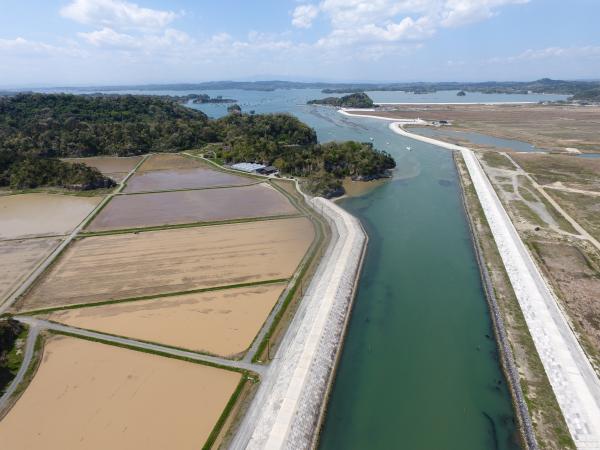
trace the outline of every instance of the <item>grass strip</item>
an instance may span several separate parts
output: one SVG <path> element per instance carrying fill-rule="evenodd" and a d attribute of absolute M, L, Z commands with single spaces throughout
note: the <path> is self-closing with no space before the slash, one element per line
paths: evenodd
<path fill-rule="evenodd" d="M 223 225 L 264 221 L 286 219 L 302 217 L 302 214 L 284 214 L 278 215 L 257 217 L 233 219 L 218 221 L 207 221 L 178 224 L 172 224 L 143 227 L 138 227 L 99 231 L 92 231 L 82 232 L 77 236 L 84 237 L 125 234 L 148 232 L 173 229 Z"/>
<path fill-rule="evenodd" d="M 156 299 L 183 295 L 240 288 L 274 284 L 288 282 L 290 281 L 287 277 L 282 279 L 278 279 L 258 281 L 228 285 L 182 291 L 178 291 L 142 296 L 119 299 L 113 299 L 99 302 L 68 305 L 19 312 L 19 315 L 34 315 L 50 313 L 56 311 L 76 309 L 122 303 Z"/>
<path fill-rule="evenodd" d="M 238 384 L 235 390 L 231 396 L 222 413 L 217 421 L 205 443 L 202 448 L 203 450 L 207 450 L 211 449 L 222 430 L 222 429 L 238 400 L 246 384 L 247 380 L 247 375 L 244 375 Z"/>
<path fill-rule="evenodd" d="M 280 323 L 288 308 L 294 299 L 308 272 L 315 260 L 318 250 L 320 250 L 325 240 L 325 232 L 323 228 L 323 223 L 319 217 L 305 206 L 300 205 L 298 201 L 294 198 L 282 188 L 274 183 L 271 184 L 290 200 L 298 209 L 306 211 L 315 226 L 317 233 L 317 239 L 305 260 L 301 263 L 302 267 L 293 285 L 288 291 L 282 303 L 282 305 L 276 314 L 268 330 L 265 334 L 256 351 L 252 358 L 252 362 L 255 363 L 260 359 Z"/>

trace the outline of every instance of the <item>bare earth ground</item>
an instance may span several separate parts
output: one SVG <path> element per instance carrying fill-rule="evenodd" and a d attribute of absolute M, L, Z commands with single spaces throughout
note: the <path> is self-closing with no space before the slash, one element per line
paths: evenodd
<path fill-rule="evenodd" d="M 551 185 L 558 182 L 564 186 L 576 189 L 590 190 L 600 192 L 600 159 L 583 158 L 579 158 L 571 156 L 535 154 L 511 153 L 511 157 L 541 185 Z"/>
<path fill-rule="evenodd" d="M 284 283 L 278 284 L 183 295 L 143 301 L 138 301 L 55 312 L 49 315 L 50 320 L 81 328 L 208 353 L 229 357 L 242 353 L 248 348 L 285 287 Z"/>
<path fill-rule="evenodd" d="M 566 192 L 559 190 L 548 189 L 547 191 L 561 207 L 579 223 L 589 233 L 598 240 L 600 240 L 600 197 L 570 192 Z"/>
<path fill-rule="evenodd" d="M 306 217 L 257 222 L 89 237 L 76 242 L 70 246 L 38 285 L 15 306 L 20 310 L 33 309 L 159 294 L 257 281 L 287 278 L 292 275 L 314 238 L 314 227 Z"/>
<path fill-rule="evenodd" d="M 600 367 L 600 303 L 597 296 L 600 291 L 600 254 L 591 243 L 580 238 L 577 232 L 564 218 L 535 188 L 503 154 L 483 151 L 479 156 L 488 175 L 524 241 L 528 244 L 543 272 L 559 298 L 584 347 L 599 371 Z M 600 197 L 547 188 L 548 186 L 586 189 L 593 193 L 598 188 L 597 183 L 600 172 L 590 160 L 558 155 L 528 155 L 520 153 L 510 153 L 511 157 L 539 183 L 560 205 L 570 215 L 589 233 L 599 235 L 600 227 Z"/>
<path fill-rule="evenodd" d="M 83 197 L 68 195 L 46 194 L 38 193 L 0 196 L 0 239 L 7 239 L 36 236 L 67 234 L 75 228 L 97 205 L 101 201 L 101 197 Z"/>
<path fill-rule="evenodd" d="M 530 143 L 539 148 L 562 151 L 568 148 L 576 148 L 582 151 L 600 151 L 600 107 L 596 106 L 585 107 L 546 105 L 396 105 L 388 111 L 369 112 L 368 114 L 392 118 L 418 118 L 429 120 L 450 120 L 455 127 L 503 138 L 519 140 Z"/>
<path fill-rule="evenodd" d="M 75 163 L 82 163 L 95 168 L 104 174 L 121 173 L 128 173 L 139 163 L 142 157 L 140 156 L 126 157 L 97 156 L 99 157 L 75 158 L 63 158 L 64 161 Z"/>
<path fill-rule="evenodd" d="M 129 228 L 223 220 L 293 214 L 298 212 L 282 194 L 268 185 L 262 184 L 235 188 L 213 189 L 193 191 L 183 191 L 133 195 L 116 196 L 89 225 L 87 231 L 97 231 L 124 228 Z"/>
<path fill-rule="evenodd" d="M 36 239 L 0 241 L 0 304 L 8 294 L 18 287 L 19 283 L 57 246 L 60 240 L 56 238 L 40 238 Z"/>
<path fill-rule="evenodd" d="M 522 312 L 513 290 L 491 231 L 486 220 L 462 157 L 458 156 L 456 160 L 463 185 L 466 203 L 486 262 L 487 269 L 493 285 L 494 293 L 501 311 L 505 327 L 519 374 L 520 381 L 532 421 L 537 441 L 541 449 L 562 450 L 575 448 L 569 434 L 567 426 L 530 335 Z"/>
<path fill-rule="evenodd" d="M 385 183 L 389 179 L 385 178 L 382 178 L 370 181 L 353 181 L 348 177 L 343 180 L 343 186 L 345 191 L 345 195 L 352 197 L 364 195 Z"/>
<path fill-rule="evenodd" d="M 145 171 L 135 175 L 128 181 L 124 193 L 150 192 L 166 190 L 189 189 L 207 188 L 207 187 L 236 185 L 238 186 L 252 184 L 254 180 L 203 167 L 201 168 Z"/>
<path fill-rule="evenodd" d="M 533 241 L 532 246 L 545 267 L 546 271 L 559 295 L 567 306 L 573 320 L 577 322 L 592 345 L 600 351 L 600 305 L 598 305 L 598 295 L 600 291 L 600 269 L 579 246 L 563 242 L 549 241 Z"/>
<path fill-rule="evenodd" d="M 84 340 L 66 337 L 51 337 L 46 345 L 42 362 L 33 380 L 20 399 L 0 423 L 0 440 L 3 448 L 14 450 L 35 449 L 61 450 L 70 449 L 147 449 L 197 449 L 202 447 L 241 378 L 239 373 L 214 368 Z"/>
<path fill-rule="evenodd" d="M 208 166 L 200 160 L 186 157 L 178 154 L 162 153 L 158 154 L 154 154 L 144 162 L 137 172 L 142 172 L 156 170 L 169 170 L 182 169 L 201 168 L 205 168 Z"/>

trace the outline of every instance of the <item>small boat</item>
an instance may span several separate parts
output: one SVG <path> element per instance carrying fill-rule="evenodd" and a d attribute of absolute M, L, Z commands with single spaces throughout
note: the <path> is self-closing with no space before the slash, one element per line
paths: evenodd
<path fill-rule="evenodd" d="M 372 141 L 375 139 L 372 137 L 370 137 L 370 140 Z"/>
<path fill-rule="evenodd" d="M 409 151 L 411 151 L 411 147 L 409 146 L 408 146 L 405 148 Z"/>

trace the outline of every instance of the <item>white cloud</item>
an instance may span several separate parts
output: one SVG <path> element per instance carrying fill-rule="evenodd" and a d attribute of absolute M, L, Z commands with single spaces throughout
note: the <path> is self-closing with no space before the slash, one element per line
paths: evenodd
<path fill-rule="evenodd" d="M 494 16 L 497 8 L 511 4 L 521 4 L 528 3 L 529 0 L 449 0 L 445 2 L 442 14 L 441 24 L 446 27 L 457 27 L 488 19 Z"/>
<path fill-rule="evenodd" d="M 176 18 L 178 14 L 172 11 L 165 11 L 152 9 L 141 7 L 136 4 L 121 0 L 76 0 L 61 9 L 62 16 L 84 24 L 99 27 L 106 27 L 120 29 L 137 29 L 148 30 L 164 28 Z"/>
<path fill-rule="evenodd" d="M 292 22 L 295 26 L 308 27 L 320 13 L 330 20 L 331 28 L 330 34 L 317 41 L 319 46 L 335 46 L 360 43 L 367 45 L 375 45 L 383 43 L 422 41 L 432 37 L 439 28 L 461 26 L 490 18 L 504 5 L 526 3 L 530 0 L 353 0 L 323 0 L 317 4 L 303 4 L 295 9 Z"/>
<path fill-rule="evenodd" d="M 41 56 L 64 55 L 79 56 L 82 54 L 81 50 L 73 46 L 65 47 L 61 47 L 41 42 L 27 40 L 21 37 L 17 37 L 13 39 L 0 39 L 0 54 L 9 54 L 23 57 L 24 56 Z"/>
<path fill-rule="evenodd" d="M 310 28 L 314 20 L 319 14 L 319 9 L 317 6 L 310 4 L 304 4 L 304 5 L 297 6 L 293 12 L 293 16 L 292 23 L 295 27 L 302 28 Z"/>
<path fill-rule="evenodd" d="M 586 59 L 600 59 L 600 46 L 584 46 L 580 47 L 549 47 L 541 49 L 528 49 L 517 55 L 505 57 L 495 57 L 487 60 L 488 63 L 497 64 L 516 63 L 521 62 L 541 60 L 576 58 L 579 60 Z"/>

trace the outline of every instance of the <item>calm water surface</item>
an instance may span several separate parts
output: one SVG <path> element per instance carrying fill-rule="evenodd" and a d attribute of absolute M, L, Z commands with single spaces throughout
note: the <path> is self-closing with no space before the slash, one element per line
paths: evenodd
<path fill-rule="evenodd" d="M 508 393 L 500 370 L 488 312 L 461 203 L 457 176 L 450 152 L 396 135 L 390 131 L 384 121 L 343 117 L 333 109 L 305 106 L 306 100 L 325 96 L 317 90 L 288 90 L 269 92 L 235 91 L 209 91 L 210 95 L 238 99 L 244 111 L 269 112 L 291 112 L 316 129 L 321 141 L 349 139 L 374 142 L 377 148 L 389 151 L 399 165 L 392 180 L 363 197 L 346 200 L 341 205 L 360 219 L 369 234 L 369 247 L 350 325 L 321 440 L 323 450 L 351 449 L 463 450 L 514 449 L 514 417 Z M 407 93 L 372 93 L 375 101 L 410 101 Z M 214 117 L 225 115 L 227 105 L 193 105 Z M 477 94 L 487 101 L 519 101 L 523 96 Z M 452 93 L 436 93 L 438 101 L 461 101 Z M 423 101 L 432 101 L 432 95 L 416 96 Z M 185 94 L 178 92 L 162 91 L 157 94 Z M 475 95 L 468 95 L 463 101 L 474 101 Z M 538 97 L 526 96 L 528 100 L 538 101 Z"/>
<path fill-rule="evenodd" d="M 350 325 L 321 440 L 323 450 L 377 449 L 440 450 L 515 449 L 515 424 L 509 396 L 499 365 L 487 307 L 460 198 L 459 184 L 451 153 L 434 146 L 406 139 L 389 131 L 387 122 L 368 119 L 348 118 L 330 109 L 303 105 L 305 98 L 314 98 L 314 93 L 288 91 L 281 103 L 271 97 L 282 93 L 266 93 L 265 99 L 247 104 L 258 112 L 289 111 L 316 129 L 321 141 L 351 139 L 374 142 L 376 147 L 390 152 L 399 166 L 392 180 L 363 197 L 347 200 L 341 205 L 361 220 L 370 236 L 369 247 Z M 200 105 L 209 114 L 215 105 Z M 239 97 L 238 93 L 221 92 L 223 96 Z"/>

